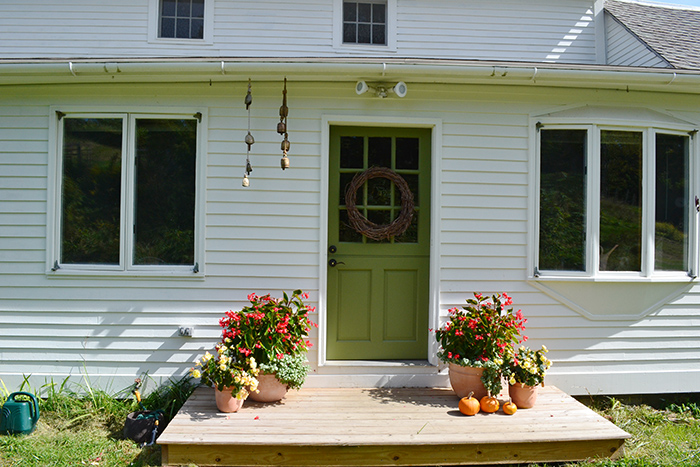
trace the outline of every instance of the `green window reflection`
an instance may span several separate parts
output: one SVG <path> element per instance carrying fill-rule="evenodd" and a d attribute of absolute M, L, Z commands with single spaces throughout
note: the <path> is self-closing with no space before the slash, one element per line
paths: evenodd
<path fill-rule="evenodd" d="M 600 230 L 600 254 L 599 267 L 600 271 L 641 271 L 642 221 L 642 181 L 643 133 L 626 131 L 601 131 L 601 155 Z"/>
<path fill-rule="evenodd" d="M 541 142 L 540 216 L 539 268 L 543 270 L 566 271 L 585 271 L 586 177 L 587 130 L 551 130 L 541 129 Z"/>
<path fill-rule="evenodd" d="M 655 269 L 665 271 L 688 271 L 688 232 L 689 224 L 688 220 L 689 178 L 689 137 L 681 135 L 657 134 L 656 139 L 656 179 L 655 216 Z"/>
<path fill-rule="evenodd" d="M 118 265 L 120 261 L 120 218 L 122 163 L 122 119 L 74 118 L 64 118 L 63 123 L 62 174 L 61 251 L 61 262 L 65 264 L 95 264 Z"/>

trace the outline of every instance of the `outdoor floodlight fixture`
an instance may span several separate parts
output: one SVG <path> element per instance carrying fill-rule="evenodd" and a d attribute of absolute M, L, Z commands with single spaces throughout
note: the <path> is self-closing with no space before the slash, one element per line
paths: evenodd
<path fill-rule="evenodd" d="M 364 81 L 358 81 L 355 86 L 355 90 L 356 94 L 361 95 L 366 93 L 370 90 L 374 92 L 376 97 L 385 98 L 391 93 L 395 94 L 397 97 L 402 98 L 406 96 L 407 92 L 407 86 L 405 82 L 401 81 L 392 86 L 384 83 L 376 83 L 371 85 Z"/>

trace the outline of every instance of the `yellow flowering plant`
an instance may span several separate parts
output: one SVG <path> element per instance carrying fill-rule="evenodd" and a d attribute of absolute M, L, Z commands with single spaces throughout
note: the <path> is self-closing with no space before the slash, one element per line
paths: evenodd
<path fill-rule="evenodd" d="M 543 345 L 541 349 L 536 351 L 524 346 L 520 346 L 517 351 L 508 356 L 504 373 L 511 385 L 521 383 L 527 386 L 535 386 L 539 384 L 544 384 L 545 373 L 550 367 L 552 363 L 546 356 L 548 349 Z"/>
<path fill-rule="evenodd" d="M 206 352 L 204 356 L 197 360 L 190 372 L 193 377 L 201 380 L 203 384 L 216 387 L 219 391 L 231 390 L 233 396 L 239 399 L 246 399 L 250 391 L 257 391 L 259 370 L 254 357 L 238 358 L 231 349 L 222 344 L 217 344 L 214 354 Z"/>

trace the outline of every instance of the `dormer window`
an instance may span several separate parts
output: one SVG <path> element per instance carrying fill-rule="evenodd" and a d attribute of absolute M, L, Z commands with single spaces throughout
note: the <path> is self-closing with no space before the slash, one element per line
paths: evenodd
<path fill-rule="evenodd" d="M 204 0 L 160 0 L 159 11 L 159 26 L 158 37 L 163 38 L 188 39 L 204 39 Z"/>
<path fill-rule="evenodd" d="M 348 44 L 356 44 L 387 45 L 387 1 L 373 1 L 357 2 L 343 1 L 343 43 Z"/>

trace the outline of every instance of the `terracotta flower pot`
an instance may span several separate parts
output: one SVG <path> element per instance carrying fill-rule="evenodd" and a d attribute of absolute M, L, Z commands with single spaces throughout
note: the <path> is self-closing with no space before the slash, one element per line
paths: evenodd
<path fill-rule="evenodd" d="M 239 399 L 232 395 L 232 391 L 231 388 L 225 388 L 224 391 L 220 391 L 215 387 L 215 398 L 217 407 L 219 411 L 226 413 L 230 413 L 237 412 L 241 408 L 243 404 L 245 399 Z"/>
<path fill-rule="evenodd" d="M 518 408 L 523 409 L 531 408 L 535 405 L 537 398 L 537 386 L 527 386 L 522 383 L 517 383 L 514 385 L 509 385 L 509 395 Z"/>
<path fill-rule="evenodd" d="M 249 398 L 254 401 L 261 402 L 275 402 L 279 401 L 285 397 L 288 391 L 288 386 L 279 381 L 274 374 L 260 373 L 258 377 L 258 392 L 251 391 Z"/>
<path fill-rule="evenodd" d="M 487 391 L 481 380 L 483 372 L 483 368 L 467 367 L 461 366 L 449 363 L 449 377 L 452 388 L 460 399 L 467 396 L 470 392 L 474 392 L 473 397 L 478 400 L 487 395 Z"/>

